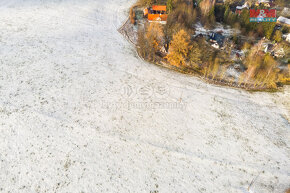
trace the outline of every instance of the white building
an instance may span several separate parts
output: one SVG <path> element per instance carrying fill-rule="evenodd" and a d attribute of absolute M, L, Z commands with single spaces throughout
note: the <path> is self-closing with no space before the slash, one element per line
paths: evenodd
<path fill-rule="evenodd" d="M 290 26 L 290 19 L 286 18 L 287 17 L 280 16 L 277 20 L 278 23 L 285 25 Z"/>
<path fill-rule="evenodd" d="M 289 33 L 285 35 L 283 35 L 286 41 L 290 42 L 290 33 Z"/>

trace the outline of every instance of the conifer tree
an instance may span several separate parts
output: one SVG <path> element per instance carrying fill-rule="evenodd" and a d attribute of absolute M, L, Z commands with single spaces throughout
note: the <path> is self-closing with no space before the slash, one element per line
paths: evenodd
<path fill-rule="evenodd" d="M 277 30 L 275 33 L 274 38 L 273 39 L 277 42 L 281 42 L 282 40 L 282 34 L 280 30 Z"/>
<path fill-rule="evenodd" d="M 171 12 L 173 7 L 172 2 L 172 0 L 167 0 L 167 10 L 169 14 Z"/>

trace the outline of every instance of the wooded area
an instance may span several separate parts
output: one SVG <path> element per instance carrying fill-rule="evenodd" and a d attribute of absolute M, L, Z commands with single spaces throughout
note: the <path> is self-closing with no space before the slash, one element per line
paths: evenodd
<path fill-rule="evenodd" d="M 189 69 L 205 77 L 216 80 L 235 82 L 235 85 L 249 85 L 258 89 L 272 88 L 275 89 L 279 86 L 290 83 L 289 72 L 290 65 L 288 60 L 288 65 L 280 61 L 272 54 L 267 52 L 263 52 L 263 45 L 268 41 L 272 41 L 280 46 L 286 53 L 286 57 L 289 57 L 289 43 L 283 40 L 282 35 L 289 32 L 289 27 L 284 26 L 279 30 L 275 30 L 276 22 L 264 22 L 258 23 L 249 21 L 249 10 L 244 8 L 240 14 L 233 13 L 230 8 L 234 2 L 228 1 L 228 3 L 216 5 L 215 0 L 204 0 L 200 1 L 184 0 L 170 0 L 166 1 L 150 0 L 140 0 L 138 5 L 145 6 L 149 6 L 155 4 L 160 4 L 167 5 L 168 18 L 165 26 L 158 23 L 147 23 L 143 26 L 139 26 L 138 39 L 138 51 L 143 58 L 149 61 L 154 62 L 165 60 L 172 65 L 181 68 Z M 231 38 L 227 38 L 222 49 L 215 49 L 208 43 L 207 38 L 201 35 L 195 36 L 195 23 L 200 22 L 206 29 L 210 29 L 214 28 L 217 22 L 228 25 L 232 28 L 240 31 L 242 36 L 234 34 Z M 225 76 L 227 69 L 236 64 L 242 66 L 238 80 L 235 80 Z M 233 49 L 242 51 L 244 55 L 241 57 L 233 58 Z M 240 37 L 243 36 L 248 37 L 244 41 Z M 277 68 L 283 64 L 286 68 Z"/>

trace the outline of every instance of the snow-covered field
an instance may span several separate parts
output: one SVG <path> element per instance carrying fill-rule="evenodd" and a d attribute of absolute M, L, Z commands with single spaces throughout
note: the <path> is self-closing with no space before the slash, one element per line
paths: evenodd
<path fill-rule="evenodd" d="M 196 78 L 166 70 L 145 62 L 138 58 L 134 49 L 116 30 L 126 18 L 128 8 L 135 0 L 0 0 L 0 192 L 28 192 L 62 192 L 171 193 L 175 192 L 190 193 L 245 193 L 252 180 L 256 178 L 251 191 L 257 193 L 273 192 L 278 193 L 290 186 L 290 113 L 289 86 L 279 93 L 255 93 L 209 85 Z"/>

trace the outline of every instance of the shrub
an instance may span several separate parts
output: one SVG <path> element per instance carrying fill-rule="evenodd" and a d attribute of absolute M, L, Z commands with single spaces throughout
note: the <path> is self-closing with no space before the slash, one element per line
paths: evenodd
<path fill-rule="evenodd" d="M 192 5 L 188 5 L 185 3 L 179 3 L 175 5 L 175 7 L 170 13 L 167 20 L 167 24 L 168 26 L 172 26 L 176 24 L 177 23 L 182 26 L 188 29 L 193 27 L 193 25 L 196 21 L 197 16 L 197 12 L 195 8 L 194 9 Z"/>
<path fill-rule="evenodd" d="M 277 29 L 273 38 L 276 42 L 281 42 L 282 40 L 282 32 L 278 30 Z"/>
<path fill-rule="evenodd" d="M 193 67 L 197 68 L 199 63 L 200 65 L 202 62 L 202 51 L 201 51 L 199 46 L 198 43 L 194 42 L 192 44 L 192 49 L 190 50 L 189 57 L 189 61 L 192 67 Z"/>
<path fill-rule="evenodd" d="M 154 2 L 154 0 L 139 0 L 138 3 L 142 6 L 149 6 L 153 4 Z"/>
<path fill-rule="evenodd" d="M 135 21 L 136 17 L 135 12 L 133 7 L 131 7 L 130 10 L 130 15 L 129 13 L 130 17 L 130 20 L 132 24 L 135 24 L 136 20 Z"/>
<path fill-rule="evenodd" d="M 145 25 L 145 27 L 143 28 L 139 28 L 138 35 L 138 41 L 137 43 L 138 47 L 138 51 L 144 59 L 154 62 L 156 61 L 156 54 L 161 48 L 164 44 L 164 36 L 162 28 L 160 24 L 156 23 L 150 23 L 149 25 Z"/>

